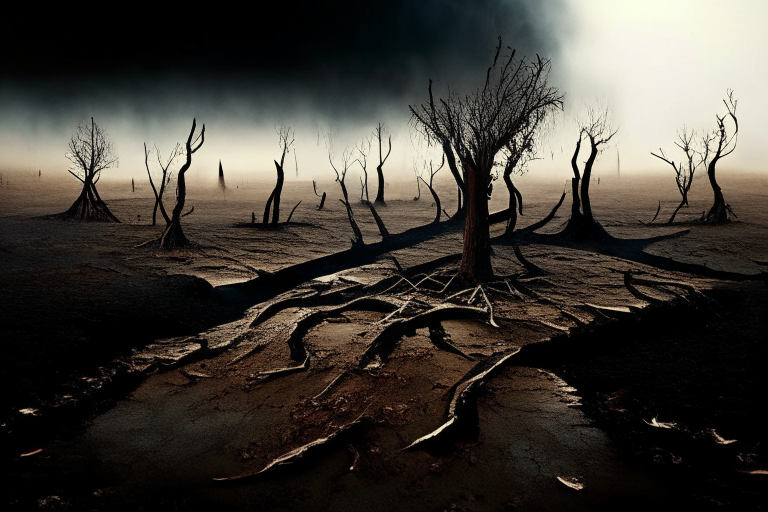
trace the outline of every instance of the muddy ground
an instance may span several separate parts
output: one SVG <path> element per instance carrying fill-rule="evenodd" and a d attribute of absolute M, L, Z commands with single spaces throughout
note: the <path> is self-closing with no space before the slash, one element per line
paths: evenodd
<path fill-rule="evenodd" d="M 271 185 L 240 181 L 221 189 L 191 180 L 185 230 L 198 247 L 171 253 L 136 247 L 162 231 L 149 225 L 152 201 L 149 186 L 105 182 L 99 190 L 123 225 L 45 221 L 41 216 L 65 210 L 78 191 L 76 184 L 21 174 L 0 188 L 0 304 L 4 362 L 2 368 L 3 502 L 18 508 L 113 510 L 165 509 L 351 510 L 548 510 L 643 509 L 660 504 L 741 510 L 765 509 L 765 422 L 760 414 L 768 388 L 765 375 L 768 289 L 763 281 L 720 279 L 705 269 L 752 275 L 763 271 L 768 257 L 768 181 L 759 175 L 722 176 L 722 185 L 739 221 L 727 226 L 647 225 L 661 199 L 663 221 L 676 205 L 674 186 L 661 190 L 658 179 L 604 178 L 593 189 L 593 207 L 600 222 L 617 238 L 647 238 L 689 229 L 690 233 L 646 246 L 643 253 L 690 265 L 691 273 L 607 253 L 599 247 L 520 242 L 524 256 L 544 271 L 541 275 L 527 274 L 506 242 L 495 242 L 494 267 L 501 278 L 473 298 L 448 284 L 457 262 L 447 257 L 461 250 L 461 230 L 447 230 L 415 245 L 393 251 L 403 274 L 386 252 L 363 264 L 350 257 L 344 270 L 327 275 L 322 265 L 306 265 L 305 282 L 269 278 L 269 273 L 349 249 L 351 232 L 333 182 L 317 184 L 330 193 L 326 211 L 318 211 L 310 183 L 287 183 L 283 196 L 285 216 L 300 199 L 292 224 L 276 231 L 233 227 L 260 215 Z M 435 217 L 431 201 L 395 187 L 380 213 L 393 235 L 426 224 Z M 526 204 L 521 228 L 545 216 L 563 191 L 560 183 L 527 179 L 520 184 Z M 691 192 L 691 207 L 677 215 L 679 221 L 693 221 L 710 202 L 705 182 Z M 256 475 L 273 461 L 294 449 L 332 437 L 296 462 Z M 367 244 L 381 240 L 368 211 L 354 205 Z M 451 406 L 476 377 L 504 359 L 462 406 Z M 540 234 L 557 232 L 567 217 L 567 204 Z M 440 191 L 448 213 L 456 207 L 451 186 L 443 181 Z M 409 450 L 403 449 L 453 419 L 455 424 Z M 496 192 L 490 209 L 502 210 L 507 198 Z M 633 290 L 625 281 L 627 273 L 639 280 Z"/>

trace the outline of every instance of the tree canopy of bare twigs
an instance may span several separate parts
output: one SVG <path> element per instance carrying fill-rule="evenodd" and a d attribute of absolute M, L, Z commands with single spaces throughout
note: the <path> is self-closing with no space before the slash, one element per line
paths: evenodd
<path fill-rule="evenodd" d="M 652 155 L 667 163 L 674 169 L 676 184 L 682 199 L 680 203 L 676 208 L 667 222 L 669 224 L 673 223 L 678 211 L 684 206 L 688 206 L 688 195 L 695 173 L 699 166 L 704 165 L 708 158 L 709 148 L 708 144 L 702 144 L 701 150 L 697 150 L 694 146 L 696 137 L 695 129 L 690 131 L 685 126 L 677 132 L 678 138 L 675 144 L 685 155 L 685 161 L 676 162 L 665 154 L 664 150 L 661 147 L 658 154 L 651 152 Z"/>
<path fill-rule="evenodd" d="M 716 116 L 717 128 L 712 132 L 705 134 L 701 143 L 707 147 L 708 152 L 712 153 L 712 158 L 707 165 L 707 173 L 714 195 L 713 205 L 701 220 L 708 223 L 720 224 L 728 222 L 731 215 L 735 216 L 730 206 L 725 201 L 721 188 L 716 180 L 716 166 L 719 160 L 731 154 L 735 149 L 737 144 L 739 127 L 736 113 L 737 101 L 734 97 L 733 90 L 727 90 L 727 96 L 723 101 L 726 108 L 726 114 Z M 733 125 L 732 130 L 728 125 L 729 119 Z"/>
<path fill-rule="evenodd" d="M 152 226 L 156 225 L 156 215 L 159 208 L 167 226 L 171 221 L 164 207 L 163 198 L 165 190 L 172 179 L 173 172 L 169 170 L 176 158 L 180 156 L 182 149 L 181 145 L 177 143 L 166 160 L 163 159 L 159 150 L 155 145 L 153 149 L 155 153 L 160 171 L 160 185 L 159 190 L 155 185 L 149 163 L 149 156 L 151 152 L 144 143 L 145 163 L 151 187 L 155 197 L 155 202 L 152 217 Z"/>
<path fill-rule="evenodd" d="M 91 117 L 90 122 L 81 122 L 69 141 L 66 156 L 71 163 L 68 172 L 83 183 L 83 187 L 81 193 L 69 209 L 55 217 L 92 221 L 106 221 L 119 222 L 99 196 L 96 185 L 100 178 L 101 172 L 107 169 L 118 166 L 119 160 L 115 152 L 113 144 L 107 133 Z"/>
<path fill-rule="evenodd" d="M 500 60 L 501 44 L 500 38 L 492 64 L 488 69 L 483 86 L 464 96 L 449 90 L 445 98 L 435 99 L 430 81 L 428 103 L 411 108 L 412 122 L 430 139 L 443 148 L 449 166 L 456 177 L 457 169 L 450 163 L 457 156 L 465 178 L 466 216 L 463 253 L 460 271 L 465 278 L 480 280 L 492 277 L 493 273 L 490 257 L 491 252 L 488 216 L 488 190 L 494 166 L 499 155 L 517 136 L 539 116 L 546 117 L 563 106 L 563 95 L 548 83 L 551 62 L 538 56 L 534 59 L 516 58 L 513 49 Z"/>
<path fill-rule="evenodd" d="M 177 174 L 177 202 L 172 212 L 171 221 L 167 226 L 160 239 L 161 248 L 168 249 L 183 248 L 190 244 L 184 233 L 180 223 L 186 198 L 186 189 L 185 174 L 191 166 L 192 160 L 192 155 L 200 149 L 204 142 L 205 126 L 204 124 L 199 134 L 195 137 L 196 123 L 196 119 L 193 119 L 192 126 L 187 140 L 182 151 L 185 158 L 185 162 L 179 170 Z"/>

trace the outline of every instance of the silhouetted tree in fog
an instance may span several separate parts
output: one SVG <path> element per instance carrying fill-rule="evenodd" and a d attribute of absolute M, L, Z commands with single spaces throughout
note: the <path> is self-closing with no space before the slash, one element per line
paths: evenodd
<path fill-rule="evenodd" d="M 707 144 L 703 144 L 703 151 L 697 151 L 693 146 L 693 142 L 696 136 L 696 131 L 689 131 L 684 126 L 681 131 L 678 131 L 678 140 L 674 144 L 685 153 L 686 161 L 677 163 L 667 157 L 663 149 L 659 150 L 660 154 L 650 152 L 654 156 L 669 164 L 675 172 L 675 177 L 677 186 L 682 198 L 680 203 L 674 211 L 667 222 L 669 225 L 673 222 L 679 210 L 684 206 L 688 206 L 688 194 L 696 171 L 701 164 L 705 164 L 708 157 L 709 148 Z"/>
<path fill-rule="evenodd" d="M 565 230 L 566 234 L 576 239 L 588 238 L 603 232 L 599 224 L 595 222 L 591 206 L 589 191 L 592 169 L 597 157 L 602 150 L 601 146 L 605 146 L 618 131 L 612 128 L 609 108 L 599 110 L 589 107 L 585 119 L 578 120 L 579 130 L 579 137 L 571 162 L 574 178 L 572 178 L 572 193 L 573 199 L 571 217 Z M 590 144 L 590 154 L 584 165 L 583 176 L 579 171 L 577 160 L 583 138 Z"/>
<path fill-rule="evenodd" d="M 164 207 L 163 199 L 164 193 L 172 177 L 172 172 L 168 171 L 173 162 L 181 153 L 181 145 L 177 143 L 167 160 L 163 162 L 159 149 L 154 147 L 161 172 L 159 191 L 157 188 L 153 179 L 149 164 L 149 156 L 150 152 L 144 143 L 145 159 L 145 166 L 147 170 L 150 183 L 152 189 L 156 200 L 154 205 L 152 219 L 152 226 L 156 225 L 156 215 L 159 208 L 167 226 L 171 221 Z"/>
<path fill-rule="evenodd" d="M 262 225 L 266 226 L 270 221 L 270 208 L 274 202 L 272 213 L 271 224 L 275 227 L 279 221 L 279 211 L 281 198 L 281 194 L 284 182 L 284 162 L 286 154 L 288 153 L 295 140 L 293 130 L 289 127 L 282 127 L 278 130 L 279 140 L 279 145 L 282 151 L 280 162 L 274 161 L 277 173 L 277 182 L 266 204 L 264 212 Z"/>
<path fill-rule="evenodd" d="M 120 222 L 111 212 L 107 206 L 101 199 L 96 188 L 102 171 L 118 165 L 118 158 L 114 151 L 113 143 L 106 132 L 94 122 L 92 116 L 90 122 L 81 122 L 76 132 L 70 139 L 66 156 L 72 165 L 67 171 L 83 183 L 83 187 L 81 193 L 69 209 L 55 217 L 92 221 Z"/>
<path fill-rule="evenodd" d="M 161 247 L 168 249 L 178 248 L 187 246 L 189 242 L 183 232 L 180 222 L 186 198 L 186 191 L 185 174 L 191 165 L 192 159 L 192 155 L 203 145 L 204 141 L 205 126 L 204 124 L 198 137 L 193 136 L 196 128 L 196 120 L 193 119 L 192 127 L 187 140 L 184 146 L 183 154 L 185 157 L 185 162 L 179 170 L 177 176 L 177 203 L 172 212 L 171 221 L 167 226 L 161 237 L 160 242 Z"/>
<path fill-rule="evenodd" d="M 388 150 L 385 156 L 383 156 L 382 147 L 383 131 L 384 123 L 379 123 L 374 133 L 375 136 L 378 142 L 379 152 L 379 164 L 377 165 L 378 185 L 377 195 L 375 200 L 375 204 L 386 205 L 384 197 L 384 184 L 383 166 L 390 154 L 392 149 L 391 138 L 391 134 L 388 138 Z"/>
<path fill-rule="evenodd" d="M 431 81 L 429 87 L 429 102 L 411 110 L 415 124 L 431 139 L 443 147 L 449 167 L 454 172 L 451 161 L 455 153 L 458 158 L 465 176 L 466 216 L 463 251 L 460 273 L 464 278 L 475 280 L 489 279 L 493 276 L 489 228 L 488 191 L 496 158 L 507 145 L 539 115 L 544 115 L 562 108 L 563 97 L 557 89 L 548 85 L 550 61 L 537 56 L 535 60 L 522 59 L 516 60 L 514 51 L 504 58 L 503 63 L 498 62 L 501 46 L 500 40 L 493 62 L 488 69 L 484 86 L 463 97 L 450 90 L 446 99 L 434 100 Z"/>
<path fill-rule="evenodd" d="M 703 143 L 713 155 L 707 167 L 708 176 L 714 195 L 714 204 L 701 220 L 708 223 L 721 224 L 730 221 L 729 214 L 735 216 L 730 206 L 726 203 L 721 189 L 716 180 L 716 166 L 720 159 L 731 154 L 736 148 L 739 127 L 736 115 L 737 100 L 734 99 L 732 90 L 727 90 L 727 98 L 723 100 L 728 112 L 722 116 L 716 115 L 717 129 L 712 133 L 704 136 Z M 730 136 L 726 121 L 730 118 L 733 122 L 733 130 Z"/>

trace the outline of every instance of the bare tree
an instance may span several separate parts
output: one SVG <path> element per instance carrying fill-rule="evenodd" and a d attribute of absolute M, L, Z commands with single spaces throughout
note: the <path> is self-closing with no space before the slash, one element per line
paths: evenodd
<path fill-rule="evenodd" d="M 435 169 L 432 161 L 424 161 L 423 164 L 422 170 L 417 172 L 417 180 L 420 180 L 425 183 L 433 197 L 436 208 L 436 216 L 432 223 L 437 223 L 440 221 L 442 210 L 440 199 L 433 187 L 433 182 L 434 176 L 445 166 L 445 155 L 443 154 L 440 166 Z M 428 183 L 424 178 L 424 175 L 428 173 L 429 175 L 429 179 Z M 420 196 L 420 189 L 419 194 Z"/>
<path fill-rule="evenodd" d="M 595 222 L 589 196 L 589 188 L 593 166 L 599 154 L 607 143 L 611 140 L 618 130 L 612 128 L 610 112 L 608 108 L 600 110 L 589 106 L 585 118 L 577 120 L 579 128 L 579 136 L 574 154 L 571 160 L 571 164 L 574 175 L 572 179 L 572 190 L 573 200 L 571 217 L 565 231 L 569 235 L 577 239 L 591 237 L 600 231 L 599 225 Z M 590 154 L 584 165 L 583 176 L 579 171 L 577 160 L 583 137 L 590 143 Z"/>
<path fill-rule="evenodd" d="M 73 164 L 67 171 L 84 184 L 81 193 L 69 209 L 55 217 L 62 218 L 70 218 L 88 221 L 120 222 L 111 212 L 99 196 L 96 186 L 102 171 L 112 167 L 117 167 L 119 162 L 111 140 L 108 135 L 91 117 L 90 123 L 81 122 L 69 141 L 66 157 Z"/>
<path fill-rule="evenodd" d="M 434 100 L 431 81 L 429 88 L 429 102 L 411 110 L 415 124 L 430 138 L 442 145 L 450 169 L 454 152 L 458 157 L 465 175 L 466 216 L 463 251 L 460 273 L 463 277 L 473 280 L 489 279 L 493 276 L 488 213 L 488 188 L 497 156 L 532 119 L 541 112 L 545 115 L 562 108 L 563 96 L 555 88 L 548 85 L 550 61 L 537 56 L 535 60 L 515 59 L 515 52 L 511 50 L 500 65 L 498 59 L 502 45 L 500 39 L 493 62 L 488 69 L 484 85 L 473 93 L 463 97 L 450 90 L 446 99 L 439 99 L 439 106 Z"/>
<path fill-rule="evenodd" d="M 541 110 L 535 113 L 530 119 L 505 147 L 503 151 L 505 159 L 504 165 L 503 178 L 509 193 L 509 204 L 510 218 L 505 231 L 506 235 L 511 235 L 516 227 L 518 213 L 523 215 L 523 203 L 521 194 L 512 181 L 512 174 L 520 176 L 527 172 L 527 165 L 530 161 L 535 159 L 536 149 L 536 136 L 546 117 L 546 111 Z"/>
<path fill-rule="evenodd" d="M 145 166 L 147 170 L 150 183 L 156 200 L 154 205 L 152 219 L 152 226 L 156 225 L 156 214 L 159 209 L 166 222 L 166 225 L 170 224 L 171 220 L 164 207 L 163 200 L 163 196 L 167 186 L 171 181 L 173 173 L 168 171 L 174 161 L 181 153 L 181 145 L 177 143 L 170 155 L 164 163 L 159 150 L 155 145 L 154 149 L 161 172 L 159 191 L 154 183 L 149 164 L 149 158 L 150 152 L 147 148 L 146 143 L 144 143 L 145 161 Z"/>
<path fill-rule="evenodd" d="M 168 224 L 160 239 L 160 244 L 162 248 L 169 249 L 179 248 L 187 246 L 189 242 L 183 232 L 180 222 L 186 198 L 186 191 L 185 174 L 191 165 L 193 154 L 200 149 L 204 142 L 205 125 L 204 124 L 199 135 L 195 138 L 196 119 L 193 119 L 192 127 L 187 140 L 184 146 L 183 153 L 185 157 L 185 162 L 179 170 L 177 174 L 177 202 L 172 212 L 171 220 Z"/>
<path fill-rule="evenodd" d="M 708 177 L 714 194 L 714 202 L 708 213 L 703 216 L 701 220 L 708 223 L 721 224 L 730 221 L 729 214 L 735 216 L 730 206 L 726 203 L 721 189 L 716 180 L 716 166 L 720 159 L 731 154 L 736 148 L 739 127 L 736 115 L 737 100 L 734 99 L 733 90 L 727 90 L 727 98 L 722 101 L 726 107 L 727 113 L 721 116 L 716 114 L 717 128 L 713 133 L 705 135 L 702 142 L 707 147 L 707 151 L 713 153 L 712 160 L 708 163 L 707 170 Z M 726 122 L 730 118 L 733 122 L 733 130 L 730 134 Z M 715 149 L 710 149 L 713 145 Z"/>
<path fill-rule="evenodd" d="M 377 167 L 378 183 L 378 188 L 375 203 L 379 205 L 386 205 L 384 197 L 384 184 L 383 166 L 390 154 L 392 149 L 392 145 L 391 134 L 388 138 L 388 150 L 385 156 L 383 156 L 382 148 L 383 130 L 384 124 L 380 122 L 374 132 L 374 135 L 378 141 L 379 153 L 379 163 Z"/>
<path fill-rule="evenodd" d="M 367 167 L 367 158 L 371 148 L 372 143 L 372 139 L 368 137 L 363 137 L 361 143 L 355 148 L 358 155 L 357 162 L 361 167 L 364 174 L 364 180 L 361 176 L 361 203 L 369 202 L 368 176 Z"/>
<path fill-rule="evenodd" d="M 684 206 L 688 206 L 688 194 L 696 171 L 701 164 L 705 163 L 708 157 L 709 148 L 707 144 L 703 144 L 703 151 L 697 151 L 693 146 L 693 142 L 696 136 L 696 131 L 688 131 L 684 126 L 677 134 L 679 139 L 674 144 L 685 153 L 686 158 L 686 162 L 676 163 L 665 155 L 664 150 L 660 148 L 659 154 L 651 152 L 652 155 L 660 159 L 668 164 L 673 168 L 678 189 L 682 197 L 680 204 L 676 208 L 667 222 L 669 225 L 673 222 L 679 210 Z"/>
<path fill-rule="evenodd" d="M 279 136 L 279 145 L 282 151 L 280 162 L 274 161 L 277 173 L 277 182 L 267 202 L 264 212 L 262 224 L 265 226 L 270 223 L 270 208 L 274 202 L 272 213 L 271 224 L 276 227 L 279 221 L 279 212 L 281 196 L 284 180 L 284 172 L 283 167 L 286 154 L 290 151 L 295 139 L 293 130 L 289 127 L 282 127 L 277 131 Z"/>
<path fill-rule="evenodd" d="M 354 162 L 352 158 L 352 152 L 349 148 L 345 148 L 342 154 L 341 161 L 341 173 L 333 162 L 333 148 L 331 136 L 327 134 L 326 139 L 326 146 L 328 150 L 329 161 L 336 175 L 336 180 L 340 185 L 342 192 L 344 198 L 339 200 L 345 206 L 349 221 L 353 231 L 354 237 L 351 241 L 354 247 L 364 245 L 363 237 L 354 217 L 345 183 L 346 174 Z"/>

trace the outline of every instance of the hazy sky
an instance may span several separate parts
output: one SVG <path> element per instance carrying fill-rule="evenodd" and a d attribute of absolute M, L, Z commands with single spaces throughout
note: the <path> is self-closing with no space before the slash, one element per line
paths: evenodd
<path fill-rule="evenodd" d="M 378 0 L 371 2 L 342 1 L 302 8 L 287 2 L 283 14 L 255 19 L 232 11 L 189 13 L 138 12 L 118 21 L 91 17 L 85 20 L 97 28 L 89 39 L 73 28 L 77 13 L 61 13 L 61 30 L 40 34 L 21 26 L 1 32 L 6 53 L 0 73 L 0 168 L 44 170 L 66 174 L 66 142 L 80 120 L 92 116 L 111 135 L 120 157 L 120 167 L 103 177 L 145 177 L 142 143 L 157 144 L 164 153 L 187 137 L 193 116 L 206 125 L 206 144 L 195 155 L 191 172 L 215 177 L 220 158 L 229 177 L 272 176 L 272 159 L 279 157 L 275 125 L 289 124 L 296 129 L 296 155 L 302 179 L 332 176 L 319 131 L 333 131 L 337 153 L 369 132 L 382 120 L 393 135 L 395 149 L 387 167 L 393 176 L 412 177 L 412 150 L 408 105 L 425 101 L 428 79 L 435 80 L 437 92 L 450 87 L 463 91 L 480 83 L 491 59 L 497 35 L 523 55 L 539 54 L 552 58 L 552 82 L 566 94 L 566 108 L 532 172 L 566 174 L 577 134 L 572 119 L 585 105 L 601 101 L 612 108 L 620 134 L 599 165 L 614 168 L 617 146 L 625 172 L 664 168 L 648 152 L 661 146 L 671 153 L 677 127 L 714 129 L 715 114 L 724 112 L 722 100 L 728 88 L 735 89 L 741 132 L 737 151 L 722 163 L 723 167 L 765 171 L 768 151 L 762 141 L 768 128 L 768 99 L 763 91 L 768 80 L 768 3 L 764 0 L 717 1 L 503 0 Z"/>

